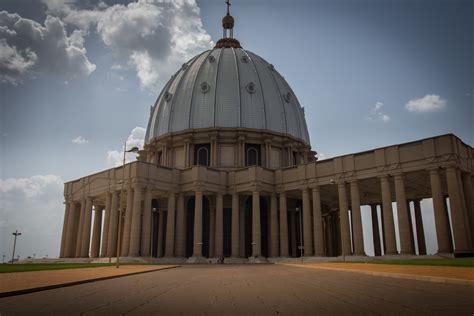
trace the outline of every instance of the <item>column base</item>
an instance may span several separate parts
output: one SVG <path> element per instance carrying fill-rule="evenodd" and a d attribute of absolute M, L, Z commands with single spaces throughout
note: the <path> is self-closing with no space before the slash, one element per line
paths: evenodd
<path fill-rule="evenodd" d="M 248 259 L 248 263 L 269 263 L 269 260 L 268 262 L 267 258 L 260 256 L 256 257 L 249 257 Z"/>
<path fill-rule="evenodd" d="M 209 263 L 208 259 L 204 257 L 200 256 L 192 256 L 194 257 L 189 257 L 186 261 L 186 263 L 196 264 L 197 263 L 205 263 L 205 264 Z"/>

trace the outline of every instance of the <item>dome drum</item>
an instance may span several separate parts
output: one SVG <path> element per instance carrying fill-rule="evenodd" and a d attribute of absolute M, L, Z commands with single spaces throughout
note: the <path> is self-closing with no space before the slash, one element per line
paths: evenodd
<path fill-rule="evenodd" d="M 270 169 L 275 169 L 307 162 L 314 160 L 314 155 L 307 144 L 296 138 L 285 134 L 255 129 L 239 128 L 205 128 L 194 130 L 187 130 L 174 133 L 170 133 L 154 139 L 149 143 L 145 145 L 145 149 L 140 154 L 139 160 L 158 165 L 180 169 L 184 169 L 198 164 L 221 169 L 234 169 L 254 165 L 258 165 Z M 205 164 L 197 160 L 197 150 L 203 146 L 209 149 L 208 158 Z M 258 160 L 253 162 L 248 160 L 249 145 L 256 150 Z"/>

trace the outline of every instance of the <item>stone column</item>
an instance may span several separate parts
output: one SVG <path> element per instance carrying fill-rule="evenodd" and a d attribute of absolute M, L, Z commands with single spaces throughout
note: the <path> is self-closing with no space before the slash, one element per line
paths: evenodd
<path fill-rule="evenodd" d="M 92 234 L 91 253 L 91 258 L 98 258 L 99 256 L 100 243 L 100 239 L 102 224 L 102 218 L 103 206 L 98 205 L 94 205 L 94 221 Z"/>
<path fill-rule="evenodd" d="M 302 191 L 303 209 L 303 236 L 304 256 L 311 256 L 314 254 L 313 249 L 312 225 L 311 211 L 310 198 L 308 188 L 304 188 Z"/>
<path fill-rule="evenodd" d="M 68 227 L 66 236 L 65 247 L 65 251 L 64 253 L 65 257 L 69 258 L 74 257 L 75 251 L 75 242 L 74 244 L 75 238 L 74 239 L 75 228 L 78 224 L 76 220 L 77 216 L 77 214 L 76 204 L 74 201 L 70 201 L 69 204 L 69 213 L 67 227 Z"/>
<path fill-rule="evenodd" d="M 474 195 L 472 182 L 471 175 L 467 173 L 463 173 L 461 177 L 462 177 L 462 183 L 465 200 L 467 216 L 468 217 L 470 230 L 469 232 L 471 237 L 471 243 L 472 243 L 471 247 L 474 251 Z"/>
<path fill-rule="evenodd" d="M 177 257 L 185 257 L 186 253 L 186 216 L 184 204 L 184 195 L 181 191 L 178 195 L 177 207 L 176 218 L 176 253 L 175 253 Z"/>
<path fill-rule="evenodd" d="M 239 234 L 240 232 L 239 239 L 239 252 L 241 257 L 246 257 L 246 253 L 245 234 L 245 207 L 246 205 L 245 200 L 245 196 L 243 200 L 239 205 Z"/>
<path fill-rule="evenodd" d="M 370 207 L 371 207 L 372 227 L 373 238 L 374 248 L 374 255 L 377 256 L 381 256 L 381 249 L 380 234 L 378 218 L 377 205 L 375 204 L 371 204 Z"/>
<path fill-rule="evenodd" d="M 324 256 L 324 246 L 323 227 L 321 209 L 321 204 L 319 187 L 317 186 L 312 188 L 313 210 L 313 227 L 314 249 L 314 256 Z"/>
<path fill-rule="evenodd" d="M 361 216 L 360 195 L 359 188 L 357 180 L 355 180 L 350 183 L 351 197 L 351 204 L 353 231 L 352 230 L 353 235 L 354 247 L 354 255 L 363 256 L 365 255 L 364 246 L 363 235 L 362 220 Z"/>
<path fill-rule="evenodd" d="M 446 174 L 451 214 L 451 218 L 454 238 L 455 246 L 455 252 L 468 252 L 470 248 L 468 237 L 467 235 L 468 231 L 467 227 L 468 227 L 467 219 L 463 216 L 464 214 L 462 196 L 461 192 L 462 188 L 458 180 L 457 169 L 454 167 L 448 167 L 446 170 Z"/>
<path fill-rule="evenodd" d="M 108 256 L 108 245 L 109 229 L 111 216 L 111 193 L 107 192 L 106 197 L 104 215 L 105 216 L 104 221 L 102 235 L 102 242 L 100 254 L 101 257 L 105 257 Z"/>
<path fill-rule="evenodd" d="M 64 204 L 65 204 L 65 211 L 64 216 L 62 233 L 61 237 L 60 254 L 59 258 L 64 258 L 65 256 L 66 241 L 67 237 L 68 229 L 68 219 L 70 215 L 71 211 L 70 210 L 70 205 L 68 201 L 66 200 Z"/>
<path fill-rule="evenodd" d="M 396 199 L 398 219 L 399 226 L 400 246 L 400 254 L 414 254 L 414 250 L 412 246 L 411 239 L 411 233 L 407 207 L 404 183 L 403 174 L 398 174 L 394 176 L 395 184 Z"/>
<path fill-rule="evenodd" d="M 133 195 L 132 210 L 130 228 L 130 243 L 128 255 L 130 257 L 138 257 L 139 255 L 141 234 L 141 210 L 142 196 L 143 188 L 139 186 L 134 186 L 133 191 Z"/>
<path fill-rule="evenodd" d="M 168 196 L 168 204 L 167 221 L 166 238 L 166 242 L 165 257 L 174 257 L 175 237 L 175 218 L 176 210 L 175 212 L 176 199 L 176 195 L 174 192 L 170 192 Z"/>
<path fill-rule="evenodd" d="M 79 223 L 77 233 L 76 245 L 75 249 L 75 253 L 74 257 L 79 258 L 77 257 L 81 257 L 81 251 L 82 247 L 81 246 L 83 238 L 83 229 L 85 217 L 85 214 L 86 200 L 83 198 L 80 203 L 80 208 Z"/>
<path fill-rule="evenodd" d="M 109 231 L 108 244 L 107 248 L 108 256 L 115 257 L 117 254 L 117 249 L 118 227 L 119 205 L 119 195 L 117 191 L 113 191 L 111 195 L 110 221 L 109 226 Z"/>
<path fill-rule="evenodd" d="M 340 226 L 341 231 L 342 255 L 351 255 L 351 239 L 349 227 L 348 207 L 347 196 L 346 184 L 343 182 L 339 182 L 338 185 L 339 208 Z"/>
<path fill-rule="evenodd" d="M 452 252 L 451 231 L 449 224 L 449 220 L 447 210 L 445 206 L 445 202 L 442 190 L 441 181 L 438 169 L 431 169 L 430 172 L 430 177 L 432 197 L 434 214 L 436 231 L 438 246 L 438 253 L 448 253 Z"/>
<path fill-rule="evenodd" d="M 141 243 L 140 256 L 151 256 L 151 240 L 152 210 L 152 191 L 148 186 L 145 191 L 143 210 L 143 221 L 142 226 Z"/>
<path fill-rule="evenodd" d="M 233 193 L 235 194 L 232 194 L 232 225 L 231 234 L 232 232 L 231 239 L 231 251 L 232 257 L 238 257 L 240 252 L 239 245 L 240 247 L 240 237 L 239 230 L 240 226 L 239 219 L 239 196 L 237 193 Z"/>
<path fill-rule="evenodd" d="M 424 233 L 424 229 L 422 219 L 420 200 L 414 200 L 414 209 L 417 239 L 419 255 L 426 255 L 426 246 Z"/>
<path fill-rule="evenodd" d="M 385 175 L 380 177 L 382 195 L 383 205 L 383 215 L 384 241 L 384 247 L 385 255 L 390 255 L 397 254 L 396 242 L 395 239 L 395 233 L 393 217 L 391 192 L 389 180 L 388 176 Z"/>
<path fill-rule="evenodd" d="M 133 205 L 133 190 L 130 186 L 127 191 L 127 195 L 125 215 L 125 221 L 124 225 L 122 241 L 121 256 L 126 257 L 128 256 L 130 248 L 130 232 L 132 219 Z"/>
<path fill-rule="evenodd" d="M 81 248 L 81 257 L 85 258 L 89 257 L 89 251 L 91 232 L 92 210 L 92 199 L 90 197 L 86 198 L 84 217 L 84 221 L 82 237 Z"/>
<path fill-rule="evenodd" d="M 261 256 L 261 237 L 260 214 L 260 196 L 258 191 L 253 191 L 252 196 L 252 252 L 252 256 L 255 258 Z"/>
<path fill-rule="evenodd" d="M 200 191 L 196 191 L 195 194 L 195 203 L 194 226 L 194 238 L 193 253 L 193 257 L 202 257 L 202 201 L 202 192 Z"/>
<path fill-rule="evenodd" d="M 275 193 L 271 193 L 270 202 L 270 257 L 278 257 L 279 255 L 279 237 L 278 216 L 278 206 L 277 197 Z"/>
<path fill-rule="evenodd" d="M 210 258 L 214 257 L 215 249 L 215 229 L 216 211 L 215 204 L 210 203 L 209 208 L 209 248 L 208 255 Z"/>
<path fill-rule="evenodd" d="M 165 216 L 164 211 L 163 209 L 159 209 L 158 214 L 159 219 L 158 220 L 158 234 L 157 247 L 156 245 L 157 251 L 157 257 L 162 257 L 163 255 L 163 242 L 165 226 Z"/>
<path fill-rule="evenodd" d="M 281 192 L 280 195 L 280 210 L 279 214 L 280 218 L 280 256 L 283 257 L 289 257 L 288 234 L 287 209 L 286 192 Z"/>
<path fill-rule="evenodd" d="M 223 256 L 224 240 L 224 229 L 223 206 L 223 196 L 220 192 L 216 196 L 216 207 L 215 230 L 215 256 L 220 257 L 218 256 Z"/>

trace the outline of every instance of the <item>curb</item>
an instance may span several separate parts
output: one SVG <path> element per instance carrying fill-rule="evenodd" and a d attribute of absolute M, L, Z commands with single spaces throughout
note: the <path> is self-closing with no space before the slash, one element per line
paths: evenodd
<path fill-rule="evenodd" d="M 284 263 L 278 263 L 279 265 L 283 265 L 304 268 L 316 269 L 337 271 L 358 273 L 370 275 L 389 277 L 393 278 L 402 279 L 407 279 L 432 282 L 436 283 L 464 285 L 474 285 L 474 281 L 449 278 L 438 277 L 432 276 L 420 276 L 404 274 L 385 272 L 369 271 L 349 269 L 338 268 L 320 267 L 310 266 L 306 267 L 301 265 L 297 265 Z"/>
<path fill-rule="evenodd" d="M 123 277 L 146 273 L 159 271 L 176 268 L 181 267 L 178 265 L 175 266 L 162 268 L 151 270 L 134 272 L 127 274 L 118 275 L 103 277 L 96 278 L 83 280 L 64 283 L 38 287 L 18 290 L 5 292 L 0 292 L 0 298 L 20 295 L 59 288 L 72 286 L 99 281 L 101 281 Z"/>

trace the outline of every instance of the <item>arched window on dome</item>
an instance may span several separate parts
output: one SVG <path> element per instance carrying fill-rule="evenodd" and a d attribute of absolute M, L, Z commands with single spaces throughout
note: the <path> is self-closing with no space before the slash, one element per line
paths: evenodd
<path fill-rule="evenodd" d="M 260 154 L 260 145 L 252 144 L 247 144 L 245 145 L 246 149 L 246 166 L 250 166 L 261 165 Z"/>
<path fill-rule="evenodd" d="M 210 144 L 198 144 L 200 145 L 195 145 L 194 160 L 194 165 L 196 165 L 209 166 L 210 156 Z"/>

